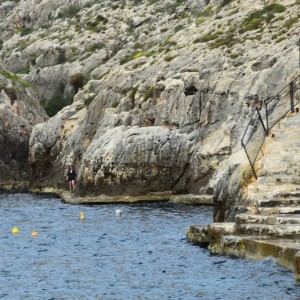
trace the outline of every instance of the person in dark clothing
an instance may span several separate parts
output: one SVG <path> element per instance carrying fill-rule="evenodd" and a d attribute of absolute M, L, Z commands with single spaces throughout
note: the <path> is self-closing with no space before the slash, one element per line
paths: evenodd
<path fill-rule="evenodd" d="M 76 171 L 73 165 L 72 165 L 68 167 L 67 179 L 69 184 L 69 189 L 72 193 L 73 190 L 74 192 L 76 180 Z"/>

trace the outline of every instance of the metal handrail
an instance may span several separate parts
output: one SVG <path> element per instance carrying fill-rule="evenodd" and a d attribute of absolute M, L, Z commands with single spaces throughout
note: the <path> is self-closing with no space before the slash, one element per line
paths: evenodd
<path fill-rule="evenodd" d="M 300 94 L 296 103 L 295 100 L 296 91 L 300 90 L 300 75 L 298 75 L 287 85 L 273 97 L 264 101 L 264 105 L 259 109 L 256 107 L 252 112 L 248 124 L 242 137 L 241 142 L 251 166 L 255 178 L 257 178 L 254 165 L 265 139 L 268 135 L 271 128 L 275 126 L 281 119 L 285 117 L 288 112 L 294 112 L 294 108 L 300 101 Z"/>

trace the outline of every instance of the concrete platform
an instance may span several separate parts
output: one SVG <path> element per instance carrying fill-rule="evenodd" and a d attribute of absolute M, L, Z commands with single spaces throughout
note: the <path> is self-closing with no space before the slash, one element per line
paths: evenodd
<path fill-rule="evenodd" d="M 214 205 L 212 195 L 196 195 L 192 194 L 182 195 L 176 195 L 169 193 L 154 193 L 145 195 L 137 196 L 113 196 L 101 195 L 93 197 L 89 196 L 83 197 L 79 197 L 69 192 L 65 191 L 60 193 L 60 196 L 63 202 L 70 204 L 101 204 L 124 203 L 131 203 L 154 202 L 167 202 L 180 203 L 188 205 L 207 205 L 211 206 Z"/>

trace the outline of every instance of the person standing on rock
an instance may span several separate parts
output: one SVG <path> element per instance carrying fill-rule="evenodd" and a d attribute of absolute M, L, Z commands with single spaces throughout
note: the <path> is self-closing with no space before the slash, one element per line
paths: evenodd
<path fill-rule="evenodd" d="M 67 179 L 69 184 L 69 188 L 70 192 L 73 192 L 75 188 L 76 178 L 76 170 L 73 165 L 72 165 L 68 167 Z"/>

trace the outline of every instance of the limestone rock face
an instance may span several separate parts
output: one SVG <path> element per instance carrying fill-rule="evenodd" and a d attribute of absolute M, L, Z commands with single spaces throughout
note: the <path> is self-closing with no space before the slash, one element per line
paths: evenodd
<path fill-rule="evenodd" d="M 233 1 L 123 1 L 64 1 L 36 0 L 17 3 L 7 2 L 0 5 L 0 13 L 6 20 L 0 23 L 1 55 L 3 63 L 6 67 L 34 85 L 43 104 L 47 105 L 63 99 L 72 99 L 72 103 L 64 108 L 46 122 L 35 126 L 30 137 L 30 163 L 32 170 L 31 185 L 39 187 L 52 186 L 65 188 L 64 173 L 68 164 L 74 164 L 78 172 L 77 194 L 133 195 L 165 191 L 199 193 L 214 193 L 221 206 L 225 204 L 228 195 L 233 195 L 231 204 L 240 200 L 240 169 L 245 160 L 239 143 L 252 109 L 252 102 L 257 97 L 262 100 L 273 95 L 287 84 L 288 79 L 298 66 L 298 37 L 295 30 L 298 7 L 295 1 L 282 1 L 278 4 L 255 1 L 240 3 Z M 254 11 L 262 12 L 260 17 L 255 19 L 255 26 L 250 22 Z"/>
<path fill-rule="evenodd" d="M 46 121 L 47 117 L 40 105 L 37 94 L 30 86 L 15 75 L 11 73 L 0 64 L 0 150 L 0 180 L 2 184 L 8 183 L 10 184 L 22 181 L 28 181 L 30 176 L 28 160 L 29 143 L 29 139 L 33 126 L 38 123 Z"/>

